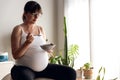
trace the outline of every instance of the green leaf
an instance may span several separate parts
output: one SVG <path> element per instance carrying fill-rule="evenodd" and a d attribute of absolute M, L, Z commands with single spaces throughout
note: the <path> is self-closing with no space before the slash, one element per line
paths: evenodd
<path fill-rule="evenodd" d="M 96 80 L 100 80 L 100 75 L 98 75 L 96 79 Z"/>
<path fill-rule="evenodd" d="M 103 80 L 104 80 L 104 75 L 102 79 Z"/>
<path fill-rule="evenodd" d="M 99 74 L 101 72 L 102 68 L 102 66 L 99 70 Z"/>
<path fill-rule="evenodd" d="M 104 66 L 103 69 L 103 76 L 102 80 L 104 80 L 105 72 L 106 72 Z"/>
<path fill-rule="evenodd" d="M 83 67 L 86 69 L 90 69 L 91 65 L 90 63 L 85 63 Z"/>

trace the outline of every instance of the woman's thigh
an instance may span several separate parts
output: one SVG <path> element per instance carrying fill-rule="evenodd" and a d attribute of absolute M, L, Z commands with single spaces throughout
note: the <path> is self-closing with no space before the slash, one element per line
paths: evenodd
<path fill-rule="evenodd" d="M 76 73 L 74 69 L 70 67 L 61 65 L 53 64 L 48 64 L 47 68 L 44 70 L 40 72 L 36 72 L 36 77 L 44 77 L 51 78 L 57 80 L 75 80 L 76 78 Z"/>

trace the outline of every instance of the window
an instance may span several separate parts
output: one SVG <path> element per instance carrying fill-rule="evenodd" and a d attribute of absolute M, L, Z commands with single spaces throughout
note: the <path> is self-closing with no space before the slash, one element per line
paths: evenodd
<path fill-rule="evenodd" d="M 68 43 L 69 45 L 74 44 L 78 44 L 79 46 L 79 54 L 80 54 L 78 58 L 76 59 L 75 64 L 76 62 L 75 67 L 76 69 L 83 65 L 85 62 L 89 62 L 90 60 L 90 50 L 89 46 L 90 48 L 89 41 L 90 41 L 89 38 L 89 13 L 88 0 L 68 0 L 68 1 L 66 0 L 65 5 L 65 14 L 67 22 L 68 34 Z"/>
<path fill-rule="evenodd" d="M 95 71 L 97 72 L 100 67 L 100 66 L 104 66 L 106 69 L 106 75 L 105 73 L 106 80 L 111 79 L 116 77 L 120 78 L 120 47 L 120 4 L 120 0 L 91 0 L 91 29 L 92 49 L 93 60 L 93 64 L 95 67 Z"/>
<path fill-rule="evenodd" d="M 120 62 L 119 64 L 120 58 L 120 17 L 120 0 L 69 0 L 65 0 L 65 15 L 67 18 L 68 36 L 68 41 L 69 45 L 72 44 L 78 44 L 80 52 L 79 51 L 80 56 L 76 59 L 75 64 L 75 68 L 79 68 L 81 66 L 86 62 L 92 61 L 94 68 L 94 77 L 96 77 L 99 69 L 102 65 L 103 66 L 106 68 L 105 80 L 112 79 L 117 77 L 120 78 Z M 90 3 L 88 2 L 90 1 Z"/>

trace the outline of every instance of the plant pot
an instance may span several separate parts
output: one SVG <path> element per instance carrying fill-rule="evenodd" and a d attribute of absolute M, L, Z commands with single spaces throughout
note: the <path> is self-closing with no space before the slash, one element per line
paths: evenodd
<path fill-rule="evenodd" d="M 80 69 L 78 69 L 76 70 L 77 78 L 81 78 L 82 80 L 82 70 Z"/>
<path fill-rule="evenodd" d="M 83 75 L 85 79 L 92 79 L 93 71 L 92 69 L 85 70 L 84 68 L 83 73 Z"/>

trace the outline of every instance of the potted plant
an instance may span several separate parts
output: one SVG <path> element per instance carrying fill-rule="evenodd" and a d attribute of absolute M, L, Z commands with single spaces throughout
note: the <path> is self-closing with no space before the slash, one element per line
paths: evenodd
<path fill-rule="evenodd" d="M 82 68 L 83 72 L 83 75 L 85 79 L 92 79 L 93 72 L 93 68 L 91 64 L 89 63 L 85 63 Z"/>
<path fill-rule="evenodd" d="M 78 45 L 74 44 L 73 44 L 71 45 L 70 45 L 68 50 L 67 57 L 63 55 L 61 54 L 63 54 L 61 50 L 59 53 L 59 55 L 55 55 L 55 54 L 54 52 L 52 57 L 50 57 L 49 61 L 51 62 L 49 63 L 57 64 L 64 65 L 72 67 L 74 66 L 74 61 L 78 54 L 78 47 L 79 49 Z"/>
<path fill-rule="evenodd" d="M 66 20 L 66 17 L 64 17 L 64 41 L 65 39 L 64 44 L 64 51 L 63 49 L 64 54 L 63 56 L 62 51 L 60 51 L 58 56 L 54 56 L 50 58 L 50 63 L 54 63 L 68 66 L 73 67 L 74 65 L 74 61 L 78 54 L 78 52 L 79 48 L 77 44 L 73 44 L 68 47 L 67 34 Z"/>

